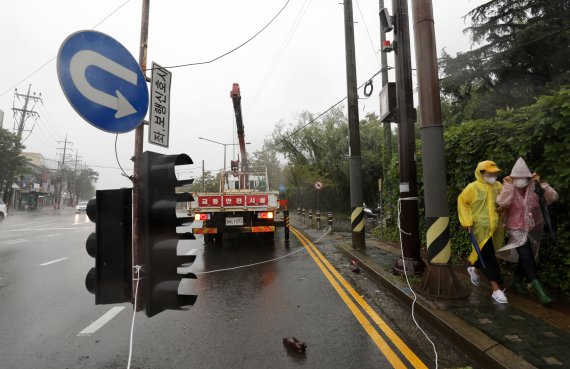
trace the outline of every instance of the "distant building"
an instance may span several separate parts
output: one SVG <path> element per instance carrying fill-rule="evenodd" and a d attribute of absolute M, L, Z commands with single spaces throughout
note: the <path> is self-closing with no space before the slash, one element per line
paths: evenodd
<path fill-rule="evenodd" d="M 45 159 L 41 153 L 35 153 L 25 152 L 21 155 L 26 158 L 27 162 L 25 170 L 17 176 L 16 174 L 15 182 L 13 187 L 14 193 L 11 203 L 12 207 L 22 210 L 34 210 L 40 207 L 52 204 L 54 192 L 54 186 L 52 182 L 53 175 L 49 169 L 45 166 Z"/>

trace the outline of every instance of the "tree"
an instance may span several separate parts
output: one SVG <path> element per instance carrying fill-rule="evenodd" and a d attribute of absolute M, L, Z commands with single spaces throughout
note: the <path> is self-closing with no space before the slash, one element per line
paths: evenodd
<path fill-rule="evenodd" d="M 475 49 L 458 54 L 454 57 L 444 52 L 440 60 L 440 65 L 443 77 L 441 81 L 442 93 L 449 104 L 448 108 L 450 113 L 447 117 L 454 124 L 470 119 L 489 118 L 495 115 L 496 109 L 509 107 L 514 108 L 531 104 L 535 97 L 570 81 L 570 50 L 567 46 L 570 42 L 570 0 L 491 0 L 471 10 L 466 16 L 471 20 L 472 25 L 464 31 L 470 34 Z"/>
<path fill-rule="evenodd" d="M 65 181 L 67 184 L 68 191 L 75 196 L 76 201 L 77 203 L 80 199 L 87 200 L 91 198 L 95 195 L 95 188 L 94 184 L 96 183 L 98 179 L 99 173 L 89 168 L 78 170 L 78 173 L 75 173 L 73 169 L 67 167 L 64 173 L 65 177 Z"/>
<path fill-rule="evenodd" d="M 194 181 L 190 187 L 190 192 L 219 192 L 220 186 L 220 173 L 214 174 L 209 171 L 204 171 L 204 177 L 198 177 L 194 179 Z M 203 185 L 202 178 L 204 181 L 204 187 Z"/>
<path fill-rule="evenodd" d="M 4 201 L 7 202 L 10 195 L 14 175 L 25 168 L 26 160 L 21 154 L 23 149 L 26 148 L 21 144 L 17 135 L 9 132 L 8 130 L 0 128 L 0 192 L 4 192 Z"/>

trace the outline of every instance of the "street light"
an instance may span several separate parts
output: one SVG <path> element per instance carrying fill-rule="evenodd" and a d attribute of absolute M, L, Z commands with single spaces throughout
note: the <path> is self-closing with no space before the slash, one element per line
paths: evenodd
<path fill-rule="evenodd" d="M 224 169 L 223 167 L 224 173 L 226 170 L 226 150 L 227 146 L 237 146 L 240 144 L 238 143 L 223 143 L 209 139 L 201 137 L 198 137 L 198 139 L 207 141 L 218 144 L 224 146 Z M 246 145 L 249 145 L 250 143 L 251 142 L 246 142 Z"/>

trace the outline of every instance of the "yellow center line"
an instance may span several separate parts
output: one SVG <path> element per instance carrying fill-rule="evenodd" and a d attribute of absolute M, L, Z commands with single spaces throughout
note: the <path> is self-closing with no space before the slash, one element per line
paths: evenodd
<path fill-rule="evenodd" d="M 310 240 L 297 230 L 293 228 L 290 228 L 300 240 L 304 240 L 324 264 L 340 282 L 350 294 L 358 303 L 363 309 L 394 344 L 413 366 L 415 369 L 426 369 L 428 368 L 422 361 L 401 339 L 390 327 L 376 312 L 354 289 L 338 272 L 322 254 Z"/>
<path fill-rule="evenodd" d="M 291 228 L 292 231 L 307 250 L 317 265 L 351 311 L 379 349 L 394 368 L 401 369 L 407 368 L 397 355 L 391 348 L 388 343 L 384 340 L 376 330 L 371 322 L 364 316 L 360 310 L 340 286 L 320 260 L 309 245 L 309 242 L 302 238 L 295 229 Z"/>

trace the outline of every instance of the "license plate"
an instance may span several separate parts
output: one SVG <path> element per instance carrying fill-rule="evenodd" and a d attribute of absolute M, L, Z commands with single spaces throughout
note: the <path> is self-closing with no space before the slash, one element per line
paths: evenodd
<path fill-rule="evenodd" d="M 229 217 L 227 218 L 226 219 L 226 226 L 243 226 L 243 217 Z"/>

